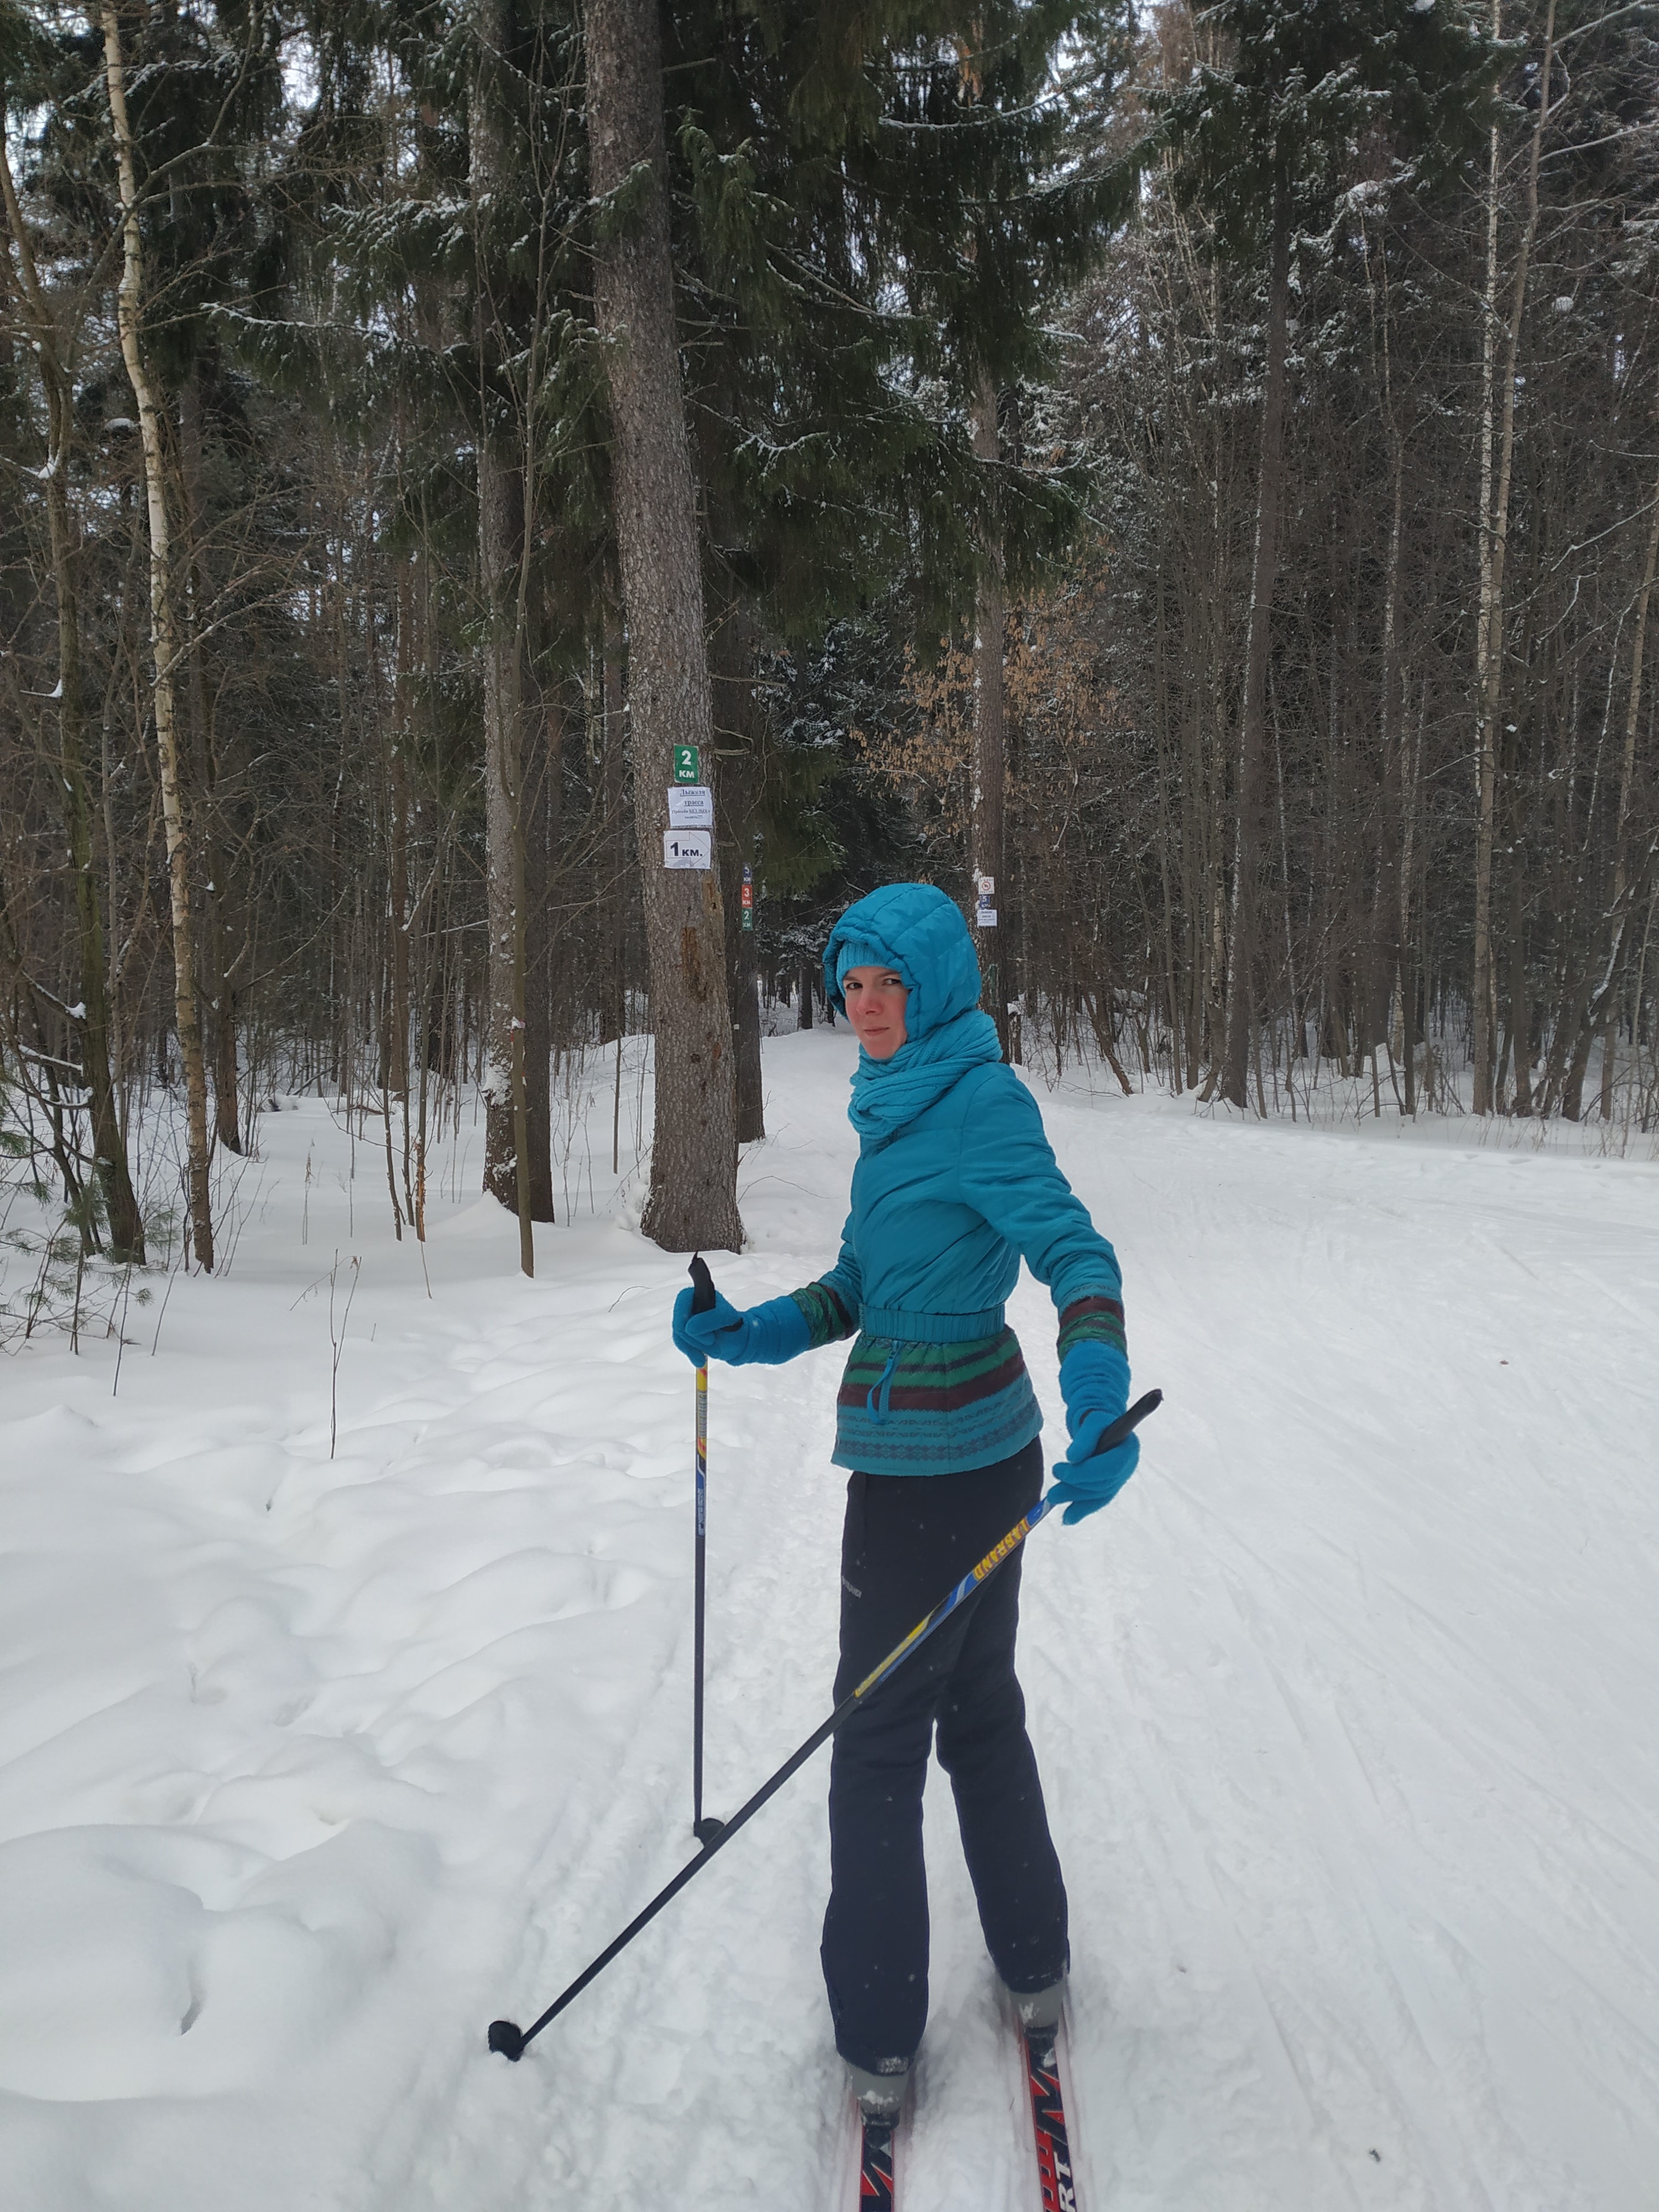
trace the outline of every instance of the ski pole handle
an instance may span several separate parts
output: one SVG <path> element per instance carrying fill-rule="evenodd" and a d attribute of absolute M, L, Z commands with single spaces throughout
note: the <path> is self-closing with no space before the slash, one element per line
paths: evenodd
<path fill-rule="evenodd" d="M 1131 1406 L 1103 1432 L 1090 1456 L 1097 1456 L 1114 1449 L 1126 1441 L 1134 1430 L 1163 1403 L 1163 1392 L 1155 1389 L 1146 1393 Z"/>
<path fill-rule="evenodd" d="M 708 1267 L 699 1253 L 692 1257 L 689 1270 L 693 1284 L 693 1296 L 690 1310 L 693 1314 L 711 1310 L 716 1301 L 716 1292 Z"/>

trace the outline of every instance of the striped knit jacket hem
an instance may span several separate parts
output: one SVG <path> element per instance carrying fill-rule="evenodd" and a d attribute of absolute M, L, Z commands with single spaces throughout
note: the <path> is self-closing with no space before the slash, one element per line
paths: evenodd
<path fill-rule="evenodd" d="M 1039 1433 L 1042 1422 L 1018 1341 L 1011 1328 L 969 1342 L 945 1344 L 906 1343 L 866 1334 L 830 1285 L 816 1281 L 791 1294 L 806 1320 L 813 1348 L 856 1335 L 838 1394 L 835 1463 L 874 1474 L 927 1474 L 971 1470 L 1012 1455 Z M 1060 1357 L 1080 1341 L 1101 1341 L 1125 1350 L 1122 1306 L 1116 1298 L 1102 1294 L 1074 1300 L 1060 1316 Z"/>

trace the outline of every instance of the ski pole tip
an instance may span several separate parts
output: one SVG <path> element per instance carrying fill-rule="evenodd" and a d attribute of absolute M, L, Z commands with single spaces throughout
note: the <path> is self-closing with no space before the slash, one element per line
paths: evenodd
<path fill-rule="evenodd" d="M 515 2063 L 521 2058 L 525 2046 L 525 2036 L 520 2026 L 507 2020 L 497 2020 L 490 2024 L 488 2033 L 488 2046 L 490 2051 L 502 2056 Z"/>

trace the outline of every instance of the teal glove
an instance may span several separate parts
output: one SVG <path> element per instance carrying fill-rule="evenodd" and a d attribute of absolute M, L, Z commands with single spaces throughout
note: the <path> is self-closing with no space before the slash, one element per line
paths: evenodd
<path fill-rule="evenodd" d="M 1127 1409 L 1131 1376 L 1127 1358 L 1113 1346 L 1088 1341 L 1073 1346 L 1060 1364 L 1060 1378 L 1071 1442 L 1060 1481 L 1050 1493 L 1055 1501 L 1067 1504 L 1063 1521 L 1070 1526 L 1110 1503 L 1133 1474 L 1139 1462 L 1139 1440 L 1133 1435 L 1104 1455 L 1097 1450 L 1101 1436 Z"/>
<path fill-rule="evenodd" d="M 792 1297 L 781 1297 L 742 1313 L 717 1291 L 714 1305 L 701 1312 L 692 1312 L 694 1291 L 687 1287 L 678 1294 L 673 1310 L 673 1342 L 696 1366 L 713 1359 L 726 1364 L 782 1364 L 810 1348 L 811 1333 L 805 1316 Z"/>

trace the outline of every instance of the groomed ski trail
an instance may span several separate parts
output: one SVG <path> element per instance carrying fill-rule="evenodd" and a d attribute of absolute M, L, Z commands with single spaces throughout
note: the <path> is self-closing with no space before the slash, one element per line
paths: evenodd
<path fill-rule="evenodd" d="M 351 1197 L 339 1132 L 316 1105 L 262 1119 L 260 1180 L 229 1279 L 176 1285 L 155 1360 L 142 1323 L 112 1400 L 112 1350 L 12 1363 L 0 1495 L 8 1694 L 0 1760 L 0 2160 L 36 2212 L 222 2212 L 233 2181 L 238 2212 L 492 2212 L 829 2203 L 842 2119 L 816 1958 L 827 1865 L 823 1753 L 514 2068 L 483 2051 L 490 2017 L 531 2018 L 689 1856 L 692 1380 L 665 1326 L 684 1266 L 611 1221 L 543 1233 L 535 1284 L 517 1280 L 507 1217 L 466 1203 L 434 1230 L 428 1302 L 416 1254 L 380 1222 L 372 1150 Z M 1081 1528 L 1042 1528 L 1028 1550 L 1020 1667 L 1073 1910 L 1073 2148 L 1085 2212 L 1648 2212 L 1659 2159 L 1659 1765 L 1645 1718 L 1658 1671 L 1659 1170 L 1376 1130 L 1329 1133 L 1202 1120 L 1187 1104 L 1038 1091 L 1061 1162 L 1122 1254 L 1136 1385 L 1165 1389 L 1135 1482 Z M 777 1370 L 714 1369 L 710 1397 L 708 1809 L 728 1814 L 824 1714 L 833 1662 L 842 1480 L 826 1465 L 838 1355 Z M 902 2185 L 907 2212 L 1030 2212 L 1030 2154 L 949 1802 L 937 1774 L 928 1794 L 933 1997 Z M 823 1030 L 768 1044 L 769 1141 L 744 1156 L 745 1255 L 710 1260 L 739 1304 L 793 1286 L 834 1256 L 854 1144 L 842 1113 L 851 1041 Z M 364 1257 L 341 1374 L 339 1453 L 327 1459 L 329 1338 L 317 1277 L 337 1249 Z M 1028 1281 L 1012 1308 L 1060 1448 L 1050 1306 Z"/>

